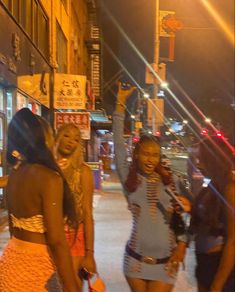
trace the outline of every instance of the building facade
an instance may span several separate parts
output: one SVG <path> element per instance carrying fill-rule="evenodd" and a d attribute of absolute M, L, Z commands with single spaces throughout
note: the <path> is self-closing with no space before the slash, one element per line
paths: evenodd
<path fill-rule="evenodd" d="M 60 73 L 86 76 L 89 90 L 85 94 L 90 109 L 94 109 L 95 99 L 99 100 L 101 95 L 101 90 L 97 91 L 92 94 L 92 87 L 100 89 L 101 67 L 101 62 L 97 68 L 99 81 L 93 77 L 94 64 L 93 59 L 95 54 L 100 56 L 99 40 L 95 50 L 90 49 L 93 47 L 92 34 L 94 24 L 98 29 L 97 16 L 97 2 L 92 0 L 0 0 L 0 115 L 0 176 L 6 171 L 5 151 L 6 147 L 6 133 L 7 125 L 16 111 L 23 107 L 28 107 L 35 113 L 43 116 L 52 122 L 54 117 L 54 79 L 55 75 Z M 84 109 L 86 111 L 87 104 Z"/>

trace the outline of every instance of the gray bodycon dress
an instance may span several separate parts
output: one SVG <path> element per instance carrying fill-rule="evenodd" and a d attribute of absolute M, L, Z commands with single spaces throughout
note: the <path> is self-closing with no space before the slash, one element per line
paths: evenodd
<path fill-rule="evenodd" d="M 164 186 L 161 181 L 159 176 L 156 173 L 153 177 L 147 178 L 141 175 L 138 175 L 140 182 L 135 192 L 131 193 L 128 192 L 124 189 L 132 216 L 133 223 L 130 237 L 127 244 L 137 253 L 143 256 L 148 256 L 159 259 L 170 256 L 172 251 L 176 244 L 174 235 L 169 226 L 169 216 L 167 209 L 171 206 L 170 199 L 164 190 Z M 165 283 L 174 284 L 175 278 L 168 276 L 165 269 L 165 264 L 150 264 L 141 262 L 125 253 L 124 258 L 124 274 L 129 277 L 165 282 Z M 117 169 L 122 186 L 125 182 L 129 171 L 129 167 L 126 158 L 125 142 L 124 141 L 123 134 L 124 114 L 115 112 L 113 116 L 113 129 L 114 135 L 115 153 Z"/>

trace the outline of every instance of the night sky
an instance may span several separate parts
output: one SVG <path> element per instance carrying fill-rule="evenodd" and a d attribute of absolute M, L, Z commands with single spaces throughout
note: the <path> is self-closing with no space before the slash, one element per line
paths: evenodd
<path fill-rule="evenodd" d="M 160 0 L 160 10 L 171 10 L 176 12 L 176 17 L 183 22 L 184 28 L 176 33 L 175 54 L 175 62 L 167 62 L 167 78 L 171 89 L 194 117 L 200 119 L 196 112 L 184 96 L 183 91 L 187 93 L 193 101 L 205 114 L 210 116 L 216 123 L 220 123 L 225 128 L 231 127 L 227 132 L 233 132 L 234 118 L 234 112 L 230 105 L 234 100 L 234 49 L 225 36 L 223 32 L 199 0 Z M 102 0 L 128 36 L 148 62 L 152 63 L 154 48 L 153 42 L 154 34 L 155 0 Z M 145 66 L 143 62 L 121 34 L 105 9 L 102 9 L 102 16 L 104 45 L 104 84 L 116 73 L 121 69 L 115 57 L 123 64 L 140 85 L 144 87 Z M 232 29 L 234 21 L 234 0 L 211 0 L 211 2 Z M 167 93 L 166 100 L 166 108 L 165 115 L 190 119 L 176 104 L 172 98 Z M 112 112 L 116 100 L 113 94 L 106 86 L 104 93 L 104 107 L 108 113 Z M 162 39 L 160 57 L 166 54 L 163 46 L 164 40 Z"/>

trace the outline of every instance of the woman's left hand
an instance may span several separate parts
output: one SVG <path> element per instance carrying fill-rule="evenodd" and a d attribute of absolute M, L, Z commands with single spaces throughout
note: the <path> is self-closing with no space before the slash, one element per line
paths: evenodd
<path fill-rule="evenodd" d="M 174 250 L 167 264 L 166 265 L 165 269 L 166 269 L 169 276 L 174 277 L 175 277 L 177 273 L 181 262 L 185 261 L 184 260 L 186 248 L 186 244 L 183 242 L 179 242 L 177 246 Z"/>
<path fill-rule="evenodd" d="M 183 207 L 184 208 L 184 212 L 189 213 L 191 212 L 191 204 L 189 200 L 185 197 L 180 195 L 178 195 L 177 198 L 179 200 Z M 175 203 L 176 205 L 177 207 L 177 203 Z"/>
<path fill-rule="evenodd" d="M 96 273 L 96 263 L 95 261 L 93 252 L 87 252 L 87 253 L 82 262 L 82 266 L 87 269 L 90 273 Z"/>

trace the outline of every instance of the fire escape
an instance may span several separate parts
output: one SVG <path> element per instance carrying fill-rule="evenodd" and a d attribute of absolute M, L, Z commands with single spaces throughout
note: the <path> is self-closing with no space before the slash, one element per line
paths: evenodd
<path fill-rule="evenodd" d="M 93 92 L 95 96 L 95 106 L 97 109 L 100 108 L 101 104 L 102 91 L 101 88 L 102 81 L 101 70 L 102 66 L 101 51 L 101 36 L 99 23 L 98 18 L 98 13 L 97 0 L 87 0 L 88 14 L 88 31 L 86 43 L 88 51 L 90 62 L 90 69 L 87 75 L 90 77 L 91 85 Z"/>

